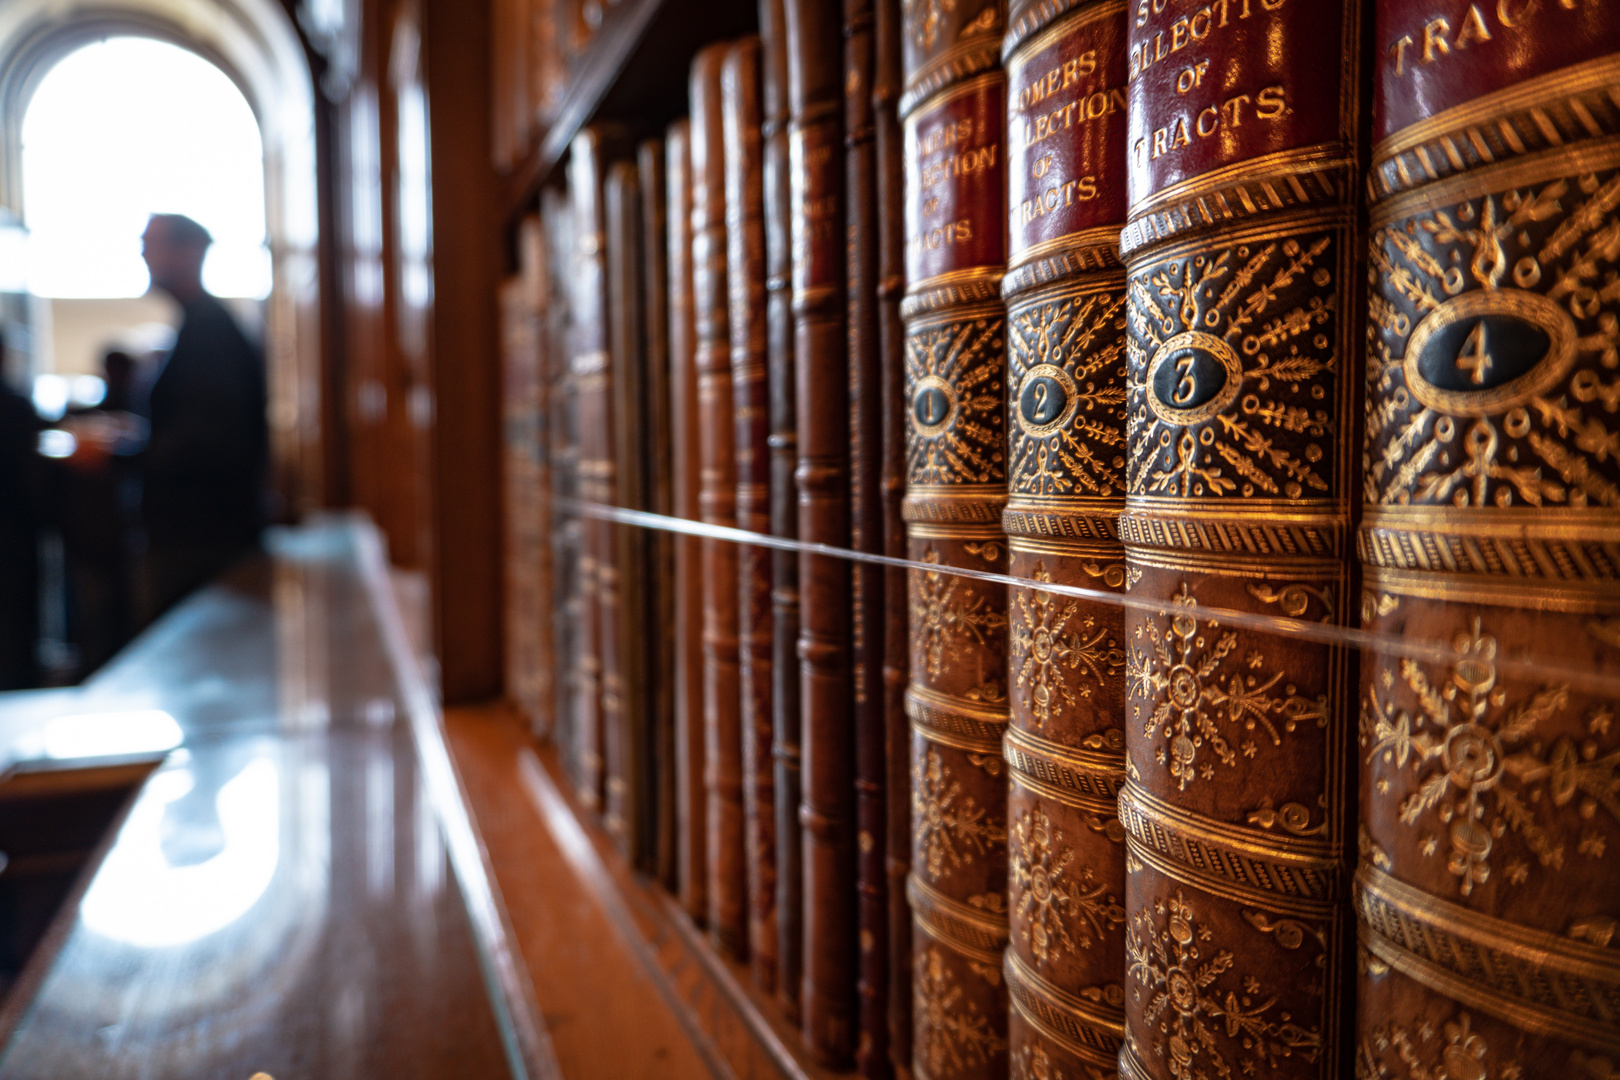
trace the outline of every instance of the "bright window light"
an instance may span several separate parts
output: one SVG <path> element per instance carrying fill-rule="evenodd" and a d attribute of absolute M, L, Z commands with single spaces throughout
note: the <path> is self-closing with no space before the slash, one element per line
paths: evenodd
<path fill-rule="evenodd" d="M 269 293 L 272 276 L 266 240 L 263 147 L 255 116 L 237 86 L 218 68 L 191 51 L 151 39 L 120 36 L 83 47 L 67 56 L 45 75 L 30 103 L 22 125 L 22 164 L 30 291 L 40 296 L 66 298 L 139 297 L 149 284 L 139 239 L 151 212 L 182 212 L 200 222 L 215 238 L 203 271 L 204 286 L 219 296 L 262 299 Z"/>

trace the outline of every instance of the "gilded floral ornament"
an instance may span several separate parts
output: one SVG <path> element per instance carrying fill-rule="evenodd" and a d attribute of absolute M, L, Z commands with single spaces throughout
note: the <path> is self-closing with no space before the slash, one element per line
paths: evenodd
<path fill-rule="evenodd" d="M 1569 707 L 1569 691 L 1564 685 L 1549 685 L 1518 701 L 1497 685 L 1497 643 L 1477 619 L 1452 642 L 1456 653 L 1449 678 L 1436 687 L 1417 663 L 1403 658 L 1398 670 L 1415 699 L 1416 711 L 1408 711 L 1375 690 L 1362 702 L 1361 739 L 1369 765 L 1384 764 L 1398 773 L 1409 770 L 1411 786 L 1399 804 L 1400 821 L 1409 827 L 1434 830 L 1444 838 L 1447 867 L 1465 896 L 1490 879 L 1500 839 L 1510 832 L 1518 835 L 1543 868 L 1558 872 L 1571 857 L 1603 858 L 1605 845 L 1600 834 L 1586 830 L 1579 838 L 1559 828 L 1554 816 L 1562 808 L 1576 809 L 1582 822 L 1592 821 L 1599 809 L 1620 823 L 1620 751 L 1610 736 L 1614 715 L 1607 707 L 1594 707 L 1584 719 L 1584 738 L 1565 734 L 1552 738 L 1546 730 Z M 1507 882 L 1518 885 L 1528 878 L 1529 866 L 1517 860 L 1505 864 Z M 1440 854 L 1441 845 L 1426 838 L 1418 847 L 1426 854 Z"/>
<path fill-rule="evenodd" d="M 1620 403 L 1620 274 L 1613 265 L 1620 173 L 1580 175 L 1494 192 L 1398 219 L 1374 230 L 1370 247 L 1376 286 L 1370 298 L 1372 328 L 1367 377 L 1370 403 L 1365 449 L 1365 496 L 1367 503 L 1475 506 L 1620 506 L 1620 436 L 1611 420 Z"/>
<path fill-rule="evenodd" d="M 937 946 L 929 945 L 914 959 L 914 1020 L 916 1051 L 931 1077 L 947 1077 L 967 1068 L 984 1065 L 1006 1051 L 1007 1043 L 992 1028 L 989 1021 L 952 975 Z"/>
<path fill-rule="evenodd" d="M 938 38 L 940 27 L 944 17 L 956 9 L 956 0 L 905 0 L 903 14 L 906 31 L 920 50 L 932 49 Z"/>
<path fill-rule="evenodd" d="M 1516 1061 L 1501 1062 L 1494 1070 L 1489 1065 L 1490 1049 L 1483 1038 L 1473 1031 L 1472 1017 L 1466 1011 L 1438 1026 L 1426 1020 L 1409 1027 L 1392 1022 L 1376 1028 L 1363 1039 L 1357 1050 L 1356 1075 L 1367 1080 L 1523 1080 L 1525 1072 Z M 1585 1079 L 1579 1070 L 1572 1075 Z"/>
<path fill-rule="evenodd" d="M 1185 583 L 1173 599 L 1167 628 L 1155 620 L 1142 620 L 1135 634 L 1145 645 L 1131 647 L 1126 660 L 1133 717 L 1140 720 L 1144 707 L 1152 708 L 1142 730 L 1148 740 L 1165 739 L 1155 752 L 1158 762 L 1167 766 L 1182 791 L 1199 778 L 1212 779 L 1215 763 L 1199 756 L 1206 748 L 1222 765 L 1235 766 L 1239 754 L 1253 759 L 1266 739 L 1276 747 L 1303 722 L 1324 728 L 1328 717 L 1326 696 L 1303 696 L 1281 670 L 1266 675 L 1266 658 L 1257 650 L 1240 659 L 1236 632 L 1221 632 L 1218 619 L 1200 625 L 1195 615 L 1197 604 Z M 1244 733 L 1242 741 L 1234 748 L 1220 724 Z"/>
<path fill-rule="evenodd" d="M 1016 593 L 1016 610 L 1011 629 L 1011 662 L 1015 675 L 1015 684 L 1022 692 L 1022 703 L 1041 729 L 1067 705 L 1075 704 L 1077 696 L 1090 697 L 1093 683 L 1101 685 L 1124 666 L 1124 655 L 1105 628 L 1099 628 L 1092 617 L 1078 618 L 1079 603 L 1042 590 L 1018 589 Z M 1037 563 L 1031 576 L 1035 582 L 1050 583 L 1052 578 L 1043 561 Z M 1065 672 L 1080 672 L 1083 668 L 1086 677 L 1073 689 Z"/>
<path fill-rule="evenodd" d="M 949 869 L 959 868 L 972 862 L 975 856 L 987 855 L 990 845 L 1005 843 L 1006 830 L 988 817 L 986 810 L 962 790 L 962 786 L 936 750 L 930 748 L 923 759 L 913 761 L 912 817 L 915 845 L 924 857 L 921 868 L 929 879 L 937 880 Z"/>
<path fill-rule="evenodd" d="M 1022 815 L 1013 828 L 1009 847 L 1012 903 L 1031 954 L 1043 964 L 1100 944 L 1105 928 L 1116 929 L 1124 924 L 1125 912 L 1117 897 L 1109 894 L 1106 884 L 1097 883 L 1091 865 L 1074 866 L 1076 854 L 1038 803 Z"/>
<path fill-rule="evenodd" d="M 1012 380 L 1008 401 L 1012 439 L 1010 489 L 1014 494 L 1106 498 L 1125 493 L 1125 373 L 1123 340 L 1125 295 L 1121 292 L 1094 294 L 1050 300 L 1013 312 L 1009 327 L 1009 362 Z"/>
<path fill-rule="evenodd" d="M 1335 400 L 1338 365 L 1336 338 L 1335 238 L 1327 234 L 1284 238 L 1205 251 L 1149 264 L 1131 277 L 1127 357 L 1129 369 L 1129 491 L 1178 498 L 1231 496 L 1294 499 L 1329 495 L 1332 470 L 1325 462 L 1334 437 L 1334 421 L 1325 405 Z"/>
<path fill-rule="evenodd" d="M 1244 1057 L 1238 1065 L 1246 1075 L 1263 1066 L 1275 1069 L 1279 1061 L 1297 1053 L 1313 1063 L 1321 1052 L 1320 1030 L 1295 1023 L 1290 1012 L 1279 1010 L 1270 1018 L 1278 1000 L 1275 994 L 1256 1004 L 1263 987 L 1253 975 L 1241 977 L 1241 991 L 1220 985 L 1237 962 L 1233 952 L 1213 949 L 1211 930 L 1197 925 L 1196 914 L 1179 889 L 1175 896 L 1135 915 L 1127 934 L 1128 976 L 1138 984 L 1136 996 L 1151 995 L 1141 1016 L 1154 1035 L 1152 1049 L 1177 1080 L 1197 1080 L 1233 1076 L 1234 1063 L 1228 1057 Z"/>
<path fill-rule="evenodd" d="M 957 576 L 944 571 L 928 570 L 919 575 L 914 571 L 911 592 L 912 635 L 917 653 L 916 666 L 925 669 L 930 678 L 939 678 L 947 659 L 956 657 L 962 644 L 970 643 L 983 648 L 991 643 L 989 635 L 1006 627 L 1006 617 L 988 607 L 986 599 Z M 940 565 L 938 551 L 931 547 L 925 552 L 923 561 L 932 565 Z"/>
<path fill-rule="evenodd" d="M 906 338 L 906 391 L 908 412 L 908 484 L 921 485 L 1000 483 L 1006 458 L 1003 407 L 1002 320 L 989 317 L 921 329 Z"/>

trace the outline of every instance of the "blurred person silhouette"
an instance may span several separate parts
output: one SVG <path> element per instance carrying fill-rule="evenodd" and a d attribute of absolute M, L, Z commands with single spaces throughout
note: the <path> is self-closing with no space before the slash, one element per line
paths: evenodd
<path fill-rule="evenodd" d="M 3 331 L 0 327 L 0 509 L 0 624 L 0 690 L 28 689 L 39 685 L 38 651 L 40 595 L 38 540 L 40 459 L 37 452 L 42 425 L 30 399 L 12 389 L 5 379 L 7 354 Z"/>
<path fill-rule="evenodd" d="M 138 458 L 142 483 L 141 514 L 147 545 L 142 572 L 145 622 L 151 620 L 256 547 L 265 521 L 268 436 L 264 364 L 260 353 L 223 304 L 204 289 L 200 273 L 212 236 L 194 220 L 179 214 L 153 214 L 143 235 L 143 252 L 153 286 L 171 295 L 184 310 L 173 348 L 147 395 L 149 436 Z"/>
<path fill-rule="evenodd" d="M 130 455 L 144 443 L 146 422 L 134 413 L 138 394 L 138 363 L 126 352 L 113 348 L 103 355 L 104 398 L 96 407 L 73 409 L 61 425 L 76 437 L 75 451 L 52 472 L 52 515 L 62 539 L 71 606 L 70 637 L 78 647 L 80 677 L 97 669 L 128 641 L 134 630 L 134 558 L 135 522 L 139 493 Z"/>

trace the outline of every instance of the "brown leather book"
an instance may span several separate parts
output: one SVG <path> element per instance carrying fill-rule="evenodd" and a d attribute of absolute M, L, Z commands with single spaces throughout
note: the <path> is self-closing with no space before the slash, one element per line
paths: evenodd
<path fill-rule="evenodd" d="M 843 0 L 846 323 L 848 361 L 851 545 L 857 552 L 884 553 L 882 471 L 883 400 L 877 319 L 878 279 L 876 160 L 872 92 L 874 56 L 874 0 Z M 883 689 L 885 574 L 883 566 L 862 562 L 851 567 L 852 667 L 854 697 L 857 854 L 858 1009 L 859 1031 L 855 1055 L 858 1072 L 871 1080 L 886 1080 L 890 1075 L 887 1003 L 888 990 L 887 755 Z"/>
<path fill-rule="evenodd" d="M 1615 698 L 1570 677 L 1568 671 L 1620 675 L 1620 433 L 1614 337 L 1620 303 L 1612 257 L 1620 190 L 1620 23 L 1601 4 L 1439 4 L 1431 10 L 1379 0 L 1374 21 L 1369 306 L 1361 613 L 1366 628 L 1454 651 L 1450 662 L 1367 652 L 1361 662 L 1359 863 L 1353 893 L 1359 947 L 1354 1043 L 1358 1076 L 1604 1076 L 1620 1058 L 1620 960 L 1613 934 L 1620 911 L 1615 861 L 1620 850 L 1620 730 L 1611 721 Z"/>
<path fill-rule="evenodd" d="M 614 638 L 604 647 L 605 796 L 604 823 L 628 862 L 646 869 L 650 848 L 645 800 L 650 797 L 649 766 L 652 739 L 651 678 L 656 671 L 647 644 L 654 639 L 649 604 L 651 531 L 612 523 L 607 527 L 613 543 L 612 581 Z M 650 487 L 644 452 L 647 430 L 642 276 L 641 195 L 636 166 L 627 160 L 609 165 L 603 190 L 609 325 L 610 402 L 615 504 L 629 509 L 648 509 Z"/>
<path fill-rule="evenodd" d="M 703 542 L 694 536 L 674 536 L 675 584 L 675 768 L 679 895 L 683 909 L 700 926 L 708 919 L 707 805 L 703 700 Z M 682 120 L 671 126 L 666 135 L 670 419 L 673 515 L 695 521 L 701 519 L 701 481 L 695 315 L 693 303 L 692 175 L 689 121 Z"/>
<path fill-rule="evenodd" d="M 906 705 L 911 726 L 912 868 L 907 887 L 913 915 L 913 1070 L 918 1079 L 1000 1078 L 1007 1074 L 1007 1000 L 1001 957 L 1007 938 L 1007 848 L 1006 779 L 1000 744 L 1007 722 L 1007 588 L 950 573 L 950 567 L 1002 573 L 1007 565 L 1001 514 L 1006 501 L 1005 312 L 999 293 L 1005 261 L 1005 80 L 999 61 L 1004 12 L 999 2 L 971 2 L 907 5 L 903 37 L 904 88 L 899 107 L 904 128 L 907 293 L 901 311 L 906 328 L 907 491 L 903 507 L 910 559 L 942 568 L 910 571 L 908 591 L 911 659 Z"/>
<path fill-rule="evenodd" d="M 579 653 L 584 599 L 579 568 L 581 541 L 581 519 L 562 501 L 577 498 L 578 460 L 574 382 L 571 375 L 572 212 L 565 191 L 550 187 L 541 193 L 541 212 L 548 240 L 549 298 L 546 315 L 547 367 L 551 480 L 547 517 L 556 590 L 552 613 L 553 649 L 553 738 L 574 789 L 579 790 L 577 739 Z"/>
<path fill-rule="evenodd" d="M 728 295 L 725 176 L 721 74 L 729 44 L 706 47 L 693 61 L 690 84 L 691 126 L 693 302 L 698 389 L 697 418 L 701 476 L 699 496 L 703 522 L 736 527 L 735 411 L 731 372 Z M 747 895 L 738 626 L 738 549 L 729 541 L 705 538 L 702 542 L 705 769 L 707 797 L 708 916 L 710 937 L 721 954 L 743 960 L 747 954 Z"/>
<path fill-rule="evenodd" d="M 1001 289 L 1008 308 L 1008 504 L 1003 516 L 1011 574 L 1027 580 L 1119 592 L 1125 585 L 1125 564 L 1116 524 L 1125 499 L 1125 281 L 1116 246 L 1128 207 L 1125 180 L 1126 2 L 1093 0 L 1061 6 L 1027 0 L 1012 4 L 1002 50 L 1007 73 L 1008 270 Z M 1045 592 L 1037 585 L 1010 589 L 1008 671 L 1010 722 L 1003 749 L 1008 766 L 1009 944 L 1004 970 L 1010 999 L 1009 1049 L 1014 1075 L 1115 1076 L 1123 1029 L 1125 850 L 1115 802 L 1124 779 L 1125 634 L 1122 607 Z M 1082 113 L 1085 121 L 1052 133 L 1051 117 Z"/>
<path fill-rule="evenodd" d="M 578 422 L 578 495 L 582 500 L 610 504 L 616 502 L 611 425 L 608 321 L 602 188 L 605 162 L 604 139 L 611 136 L 598 127 L 582 129 L 571 144 L 568 178 L 573 237 L 572 283 L 573 341 L 570 363 Z M 611 725 L 607 713 L 616 703 L 608 689 L 607 663 L 616 657 L 612 646 L 617 634 L 617 580 L 613 559 L 613 529 L 599 519 L 585 518 L 581 520 L 581 557 L 578 564 L 584 601 L 581 608 L 576 739 L 578 799 L 589 810 L 603 809 L 605 740 Z"/>
<path fill-rule="evenodd" d="M 1349 1075 L 1346 826 L 1353 818 L 1346 794 L 1353 658 L 1327 645 L 1230 626 L 1205 612 L 1214 608 L 1329 622 L 1344 621 L 1352 581 L 1347 556 L 1354 414 L 1362 336 L 1355 199 L 1359 179 L 1361 4 L 1231 5 L 1197 21 L 1181 9 L 1134 11 L 1128 33 L 1129 220 L 1120 242 L 1127 273 L 1127 497 L 1120 523 L 1131 599 L 1163 607 L 1127 610 L 1126 782 L 1118 803 L 1127 843 L 1124 1077 L 1247 1075 L 1321 1077 Z"/>
<path fill-rule="evenodd" d="M 877 262 L 876 311 L 881 407 L 881 476 L 883 555 L 902 560 L 907 552 L 902 506 L 905 487 L 906 454 L 905 437 L 904 329 L 899 310 L 905 287 L 903 197 L 903 137 L 897 108 L 902 84 L 901 55 L 902 22 L 900 0 L 875 0 L 873 7 L 873 76 L 871 85 L 876 213 L 875 243 Z M 909 1076 L 911 1065 L 911 921 L 904 883 L 910 868 L 910 737 L 903 699 L 908 678 L 907 575 L 903 567 L 884 567 L 882 688 L 886 767 L 886 829 L 888 985 L 887 995 L 889 1058 L 896 1075 Z"/>
<path fill-rule="evenodd" d="M 787 59 L 782 0 L 760 0 L 763 201 L 765 230 L 767 367 L 770 471 L 770 533 L 778 537 L 797 538 L 797 493 L 794 477 L 797 461 L 794 325 L 791 301 L 791 199 L 788 133 Z M 800 729 L 798 553 L 772 551 L 773 656 L 772 669 L 773 754 L 775 766 L 778 969 L 777 996 L 789 1021 L 798 1022 L 802 970 L 803 903 L 800 823 Z"/>
<path fill-rule="evenodd" d="M 760 85 L 760 40 L 751 36 L 735 43 L 727 54 L 722 76 L 732 386 L 736 435 L 737 525 L 752 532 L 767 533 L 770 527 L 769 401 L 766 365 L 767 328 Z M 749 545 L 738 546 L 742 768 L 748 903 L 748 955 L 754 983 L 763 993 L 774 993 L 777 980 L 776 870 L 772 692 L 774 635 L 771 549 Z"/>
<path fill-rule="evenodd" d="M 547 299 L 546 251 L 540 218 L 536 215 L 521 221 L 518 232 L 519 273 L 501 284 L 502 344 L 504 630 L 506 696 L 538 735 L 549 734 L 551 712 L 551 561 L 544 498 L 550 483 L 544 318 Z"/>
<path fill-rule="evenodd" d="M 642 140 L 637 149 L 637 167 L 640 181 L 645 433 L 639 444 L 647 483 L 643 508 L 666 516 L 674 513 L 671 407 L 667 185 L 665 145 L 661 139 Z M 645 540 L 648 566 L 645 577 L 648 633 L 643 646 L 647 651 L 649 678 L 649 797 L 644 800 L 643 828 L 650 845 L 646 855 L 649 868 L 672 893 L 678 890 L 677 829 L 675 766 L 675 535 L 652 530 Z"/>
<path fill-rule="evenodd" d="M 799 539 L 843 548 L 849 545 L 849 428 L 845 324 L 844 192 L 840 25 L 836 6 L 804 0 L 784 0 L 790 120 L 792 279 L 796 361 Z M 854 779 L 850 634 L 850 569 L 847 561 L 800 553 L 802 736 L 802 833 L 804 928 L 801 1027 L 808 1051 L 822 1063 L 842 1067 L 852 1059 L 857 1031 Z"/>

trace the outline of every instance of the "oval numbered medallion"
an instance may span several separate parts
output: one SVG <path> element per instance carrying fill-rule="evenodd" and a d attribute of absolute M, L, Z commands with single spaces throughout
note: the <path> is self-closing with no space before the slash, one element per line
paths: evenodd
<path fill-rule="evenodd" d="M 1452 416 L 1483 416 L 1505 411 L 1553 387 L 1575 362 L 1577 329 L 1563 307 L 1543 296 L 1514 289 L 1491 289 L 1467 293 L 1444 302 L 1415 327 L 1406 345 L 1403 369 L 1409 391 L 1422 405 Z"/>
<path fill-rule="evenodd" d="M 948 427 L 956 411 L 956 399 L 953 387 L 945 380 L 935 375 L 929 375 L 918 379 L 913 392 L 912 413 L 916 434 L 931 436 L 940 433 Z"/>
<path fill-rule="evenodd" d="M 1207 420 L 1221 411 L 1237 396 L 1242 380 L 1241 362 L 1235 351 L 1222 339 L 1202 332 L 1188 331 L 1169 338 L 1155 352 L 1149 363 L 1147 378 L 1147 398 L 1150 409 L 1160 418 L 1172 424 L 1184 426 Z"/>
<path fill-rule="evenodd" d="M 1078 404 L 1077 388 L 1071 376 L 1061 368 L 1048 364 L 1041 364 L 1033 367 L 1025 374 L 1018 392 L 1016 407 L 1017 423 L 1028 436 L 1042 438 L 1057 431 L 1072 419 Z"/>

